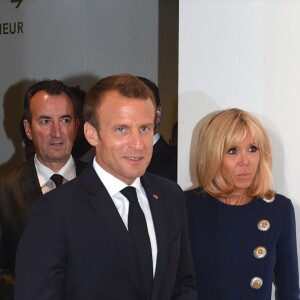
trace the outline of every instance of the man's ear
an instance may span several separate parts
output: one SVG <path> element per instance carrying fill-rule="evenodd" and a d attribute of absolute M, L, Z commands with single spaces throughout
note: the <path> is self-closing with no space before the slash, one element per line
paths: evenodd
<path fill-rule="evenodd" d="M 30 124 L 28 120 L 26 119 L 24 119 L 23 122 L 23 124 L 27 138 L 30 140 L 32 140 L 32 137 Z"/>
<path fill-rule="evenodd" d="M 96 128 L 88 122 L 85 122 L 84 127 L 84 134 L 87 141 L 88 141 L 91 146 L 95 146 L 98 145 L 99 141 L 99 138 L 98 133 Z"/>
<path fill-rule="evenodd" d="M 161 115 L 162 109 L 160 105 L 156 108 L 156 124 L 159 124 L 161 120 Z"/>
<path fill-rule="evenodd" d="M 76 118 L 75 121 L 76 130 L 78 130 L 79 126 L 80 126 L 81 122 L 79 118 Z"/>
<path fill-rule="evenodd" d="M 158 133 L 159 132 L 159 128 L 161 119 L 161 106 L 159 106 L 161 105 L 157 106 L 155 113 L 155 119 L 154 130 L 154 134 Z"/>

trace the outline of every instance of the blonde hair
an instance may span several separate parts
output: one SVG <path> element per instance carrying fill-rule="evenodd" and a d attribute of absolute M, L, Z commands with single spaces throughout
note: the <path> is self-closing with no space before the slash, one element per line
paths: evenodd
<path fill-rule="evenodd" d="M 253 197 L 264 197 L 269 199 L 274 196 L 275 192 L 270 187 L 272 180 L 271 167 L 272 169 L 272 156 L 270 142 L 266 131 L 260 122 L 254 116 L 247 112 L 236 108 L 214 112 L 208 115 L 201 121 L 198 141 L 196 162 L 197 164 L 197 175 L 200 186 L 209 194 L 217 198 L 224 198 L 229 197 L 232 193 L 234 188 L 221 174 L 220 169 L 222 160 L 225 153 L 235 144 L 243 141 L 250 131 L 254 143 L 259 149 L 260 159 L 256 174 L 251 185 L 248 190 L 248 196 Z"/>

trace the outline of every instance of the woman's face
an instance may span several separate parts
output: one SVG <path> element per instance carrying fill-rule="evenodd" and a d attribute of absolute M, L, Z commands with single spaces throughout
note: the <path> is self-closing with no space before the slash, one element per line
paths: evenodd
<path fill-rule="evenodd" d="M 250 133 L 248 133 L 243 141 L 239 143 L 232 145 L 224 155 L 221 164 L 221 169 L 220 167 L 221 174 L 234 188 L 234 192 L 239 193 L 245 193 L 250 186 L 255 176 L 258 166 L 260 159 L 260 155 L 259 150 L 255 144 L 254 145 L 253 139 Z"/>

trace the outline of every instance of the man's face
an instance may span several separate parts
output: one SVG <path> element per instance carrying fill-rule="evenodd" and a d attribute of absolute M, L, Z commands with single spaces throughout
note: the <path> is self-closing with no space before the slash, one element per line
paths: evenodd
<path fill-rule="evenodd" d="M 141 99 L 130 99 L 125 97 L 114 91 L 110 91 L 105 94 L 97 111 L 97 116 L 99 127 L 99 131 L 95 136 L 95 140 L 92 142 L 96 149 L 96 160 L 101 167 L 114 176 L 127 184 L 131 184 L 136 178 L 143 175 L 152 157 L 153 143 L 153 134 L 155 114 L 155 109 L 154 105 L 150 99 L 145 100 Z"/>
<path fill-rule="evenodd" d="M 44 91 L 38 91 L 32 98 L 30 104 L 30 108 L 32 119 L 31 123 L 24 119 L 24 125 L 26 133 L 29 139 L 33 141 L 34 146 L 38 160 L 46 166 L 54 171 L 58 171 L 67 161 L 70 158 L 71 152 L 76 135 L 78 123 L 75 119 L 74 107 L 69 97 L 64 93 L 57 95 L 49 95 Z"/>

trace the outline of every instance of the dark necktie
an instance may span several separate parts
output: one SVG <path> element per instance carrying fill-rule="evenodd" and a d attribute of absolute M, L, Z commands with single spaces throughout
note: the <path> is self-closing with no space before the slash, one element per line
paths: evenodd
<path fill-rule="evenodd" d="M 127 198 L 129 202 L 128 225 L 128 230 L 136 248 L 139 260 L 139 263 L 143 278 L 146 285 L 147 294 L 150 300 L 152 291 L 153 275 L 152 253 L 151 249 L 151 245 L 146 222 L 144 214 L 139 204 L 135 187 L 128 186 L 120 192 Z"/>
<path fill-rule="evenodd" d="M 56 187 L 58 187 L 62 185 L 63 179 L 64 177 L 62 175 L 58 174 L 54 174 L 49 178 L 55 183 Z"/>

